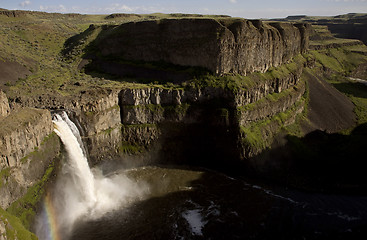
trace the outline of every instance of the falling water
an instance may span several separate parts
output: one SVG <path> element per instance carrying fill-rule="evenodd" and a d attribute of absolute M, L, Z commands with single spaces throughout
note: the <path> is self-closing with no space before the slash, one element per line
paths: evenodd
<path fill-rule="evenodd" d="M 121 206 L 146 195 L 148 189 L 144 183 L 138 183 L 131 180 L 124 174 L 115 174 L 108 177 L 102 175 L 102 171 L 98 169 L 90 169 L 87 158 L 84 153 L 81 138 L 78 129 L 72 121 L 68 117 L 64 111 L 63 113 L 54 115 L 53 120 L 55 131 L 62 141 L 65 147 L 66 153 L 66 161 L 59 174 L 54 188 L 48 192 L 45 198 L 43 212 L 38 216 L 36 230 L 38 236 L 40 240 L 63 239 L 67 239 L 78 219 L 94 219 L 100 217 L 105 213 L 121 207 Z"/>
<path fill-rule="evenodd" d="M 68 155 L 69 163 L 69 167 L 72 172 L 71 177 L 73 178 L 73 182 L 79 185 L 80 193 L 79 195 L 84 203 L 91 207 L 96 203 L 95 181 L 92 173 L 89 167 L 87 159 L 83 152 L 78 137 L 80 140 L 80 135 L 78 130 L 74 123 L 70 121 L 66 113 L 64 112 L 60 115 L 55 115 L 53 123 L 56 125 L 55 131 L 61 139 L 65 146 L 66 151 Z"/>

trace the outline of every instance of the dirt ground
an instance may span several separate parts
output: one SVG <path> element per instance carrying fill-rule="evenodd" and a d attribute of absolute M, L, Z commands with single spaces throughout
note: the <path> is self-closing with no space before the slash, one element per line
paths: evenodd
<path fill-rule="evenodd" d="M 308 117 L 310 121 L 310 125 L 304 127 L 306 132 L 310 132 L 317 129 L 327 131 L 325 132 L 332 133 L 337 132 L 343 129 L 346 129 L 354 126 L 356 122 L 356 117 L 354 111 L 354 105 L 347 97 L 332 86 L 320 77 L 316 77 L 308 74 L 309 91 L 310 97 Z"/>
<path fill-rule="evenodd" d="M 0 59 L 0 88 L 5 90 L 8 86 L 14 85 L 19 78 L 24 78 L 31 73 L 30 72 L 25 66 L 24 66 L 19 63 L 10 61 L 1 61 Z"/>

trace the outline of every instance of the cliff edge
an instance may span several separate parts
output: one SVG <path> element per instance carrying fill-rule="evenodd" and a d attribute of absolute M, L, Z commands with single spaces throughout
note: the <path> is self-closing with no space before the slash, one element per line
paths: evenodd
<path fill-rule="evenodd" d="M 308 24 L 266 23 L 259 20 L 232 19 L 166 19 L 155 21 L 132 22 L 115 26 L 108 25 L 102 26 L 102 30 L 94 42 L 92 59 L 101 58 L 130 61 L 159 62 L 164 62 L 176 65 L 198 67 L 205 68 L 216 74 L 235 73 L 245 75 L 256 71 L 264 72 L 273 66 L 278 66 L 290 60 L 295 56 L 307 50 L 308 46 Z"/>

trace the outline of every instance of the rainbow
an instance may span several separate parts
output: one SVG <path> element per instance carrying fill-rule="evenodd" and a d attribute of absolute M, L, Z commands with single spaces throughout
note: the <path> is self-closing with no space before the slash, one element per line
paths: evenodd
<path fill-rule="evenodd" d="M 56 212 L 55 208 L 54 208 L 51 196 L 48 193 L 45 198 L 43 203 L 46 215 L 47 229 L 47 240 L 60 240 L 62 239 L 60 235 L 58 227 L 59 227 L 58 222 L 57 224 Z"/>

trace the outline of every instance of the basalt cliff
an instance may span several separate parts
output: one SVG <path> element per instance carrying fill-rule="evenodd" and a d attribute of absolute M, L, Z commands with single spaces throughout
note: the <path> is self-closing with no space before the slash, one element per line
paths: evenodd
<path fill-rule="evenodd" d="M 241 74 L 247 74 L 255 71 L 264 72 L 273 66 L 278 66 L 290 60 L 299 53 L 305 52 L 308 48 L 308 30 L 306 24 L 266 23 L 258 20 L 230 19 L 223 19 L 219 20 L 211 19 L 164 19 L 159 21 L 135 22 L 105 28 L 96 41 L 96 46 L 102 57 L 117 58 L 128 60 L 155 62 L 160 61 L 183 66 L 192 66 L 205 68 L 216 74 L 236 73 Z"/>
<path fill-rule="evenodd" d="M 11 74 L 10 65 L 23 70 L 11 78 L 0 78 L 0 194 L 0 208 L 8 210 L 0 213 L 0 236 L 10 240 L 9 230 L 14 224 L 7 215 L 12 214 L 21 219 L 28 230 L 37 207 L 33 200 L 41 197 L 48 182 L 52 181 L 63 158 L 63 147 L 58 137 L 53 133 L 52 113 L 65 110 L 78 127 L 85 143 L 91 166 L 108 162 L 129 167 L 147 164 L 181 164 L 205 167 L 240 176 L 253 176 L 283 183 L 295 187 L 317 189 L 320 185 L 337 190 L 345 181 L 323 171 L 332 166 L 336 174 L 344 169 L 346 176 L 354 176 L 351 185 L 364 188 L 364 184 L 355 184 L 365 176 L 353 167 L 347 168 L 341 145 L 347 140 L 352 144 L 342 145 L 353 151 L 364 134 L 365 93 L 356 89 L 362 86 L 348 79 L 366 79 L 367 47 L 360 41 L 335 38 L 326 28 L 302 22 L 292 23 L 237 19 L 221 16 L 210 17 L 200 16 L 179 18 L 170 14 L 163 19 L 140 15 L 117 15 L 106 17 L 92 17 L 85 15 L 67 15 L 5 10 L 0 13 L 0 20 L 6 23 L 0 39 L 1 71 Z M 335 159 L 334 165 L 322 160 L 326 152 Z M 354 154 L 364 152 L 361 146 Z M 356 157 L 355 166 L 362 166 Z M 27 233 L 30 240 L 33 234 Z M 336 145 L 331 147 L 330 141 Z"/>

